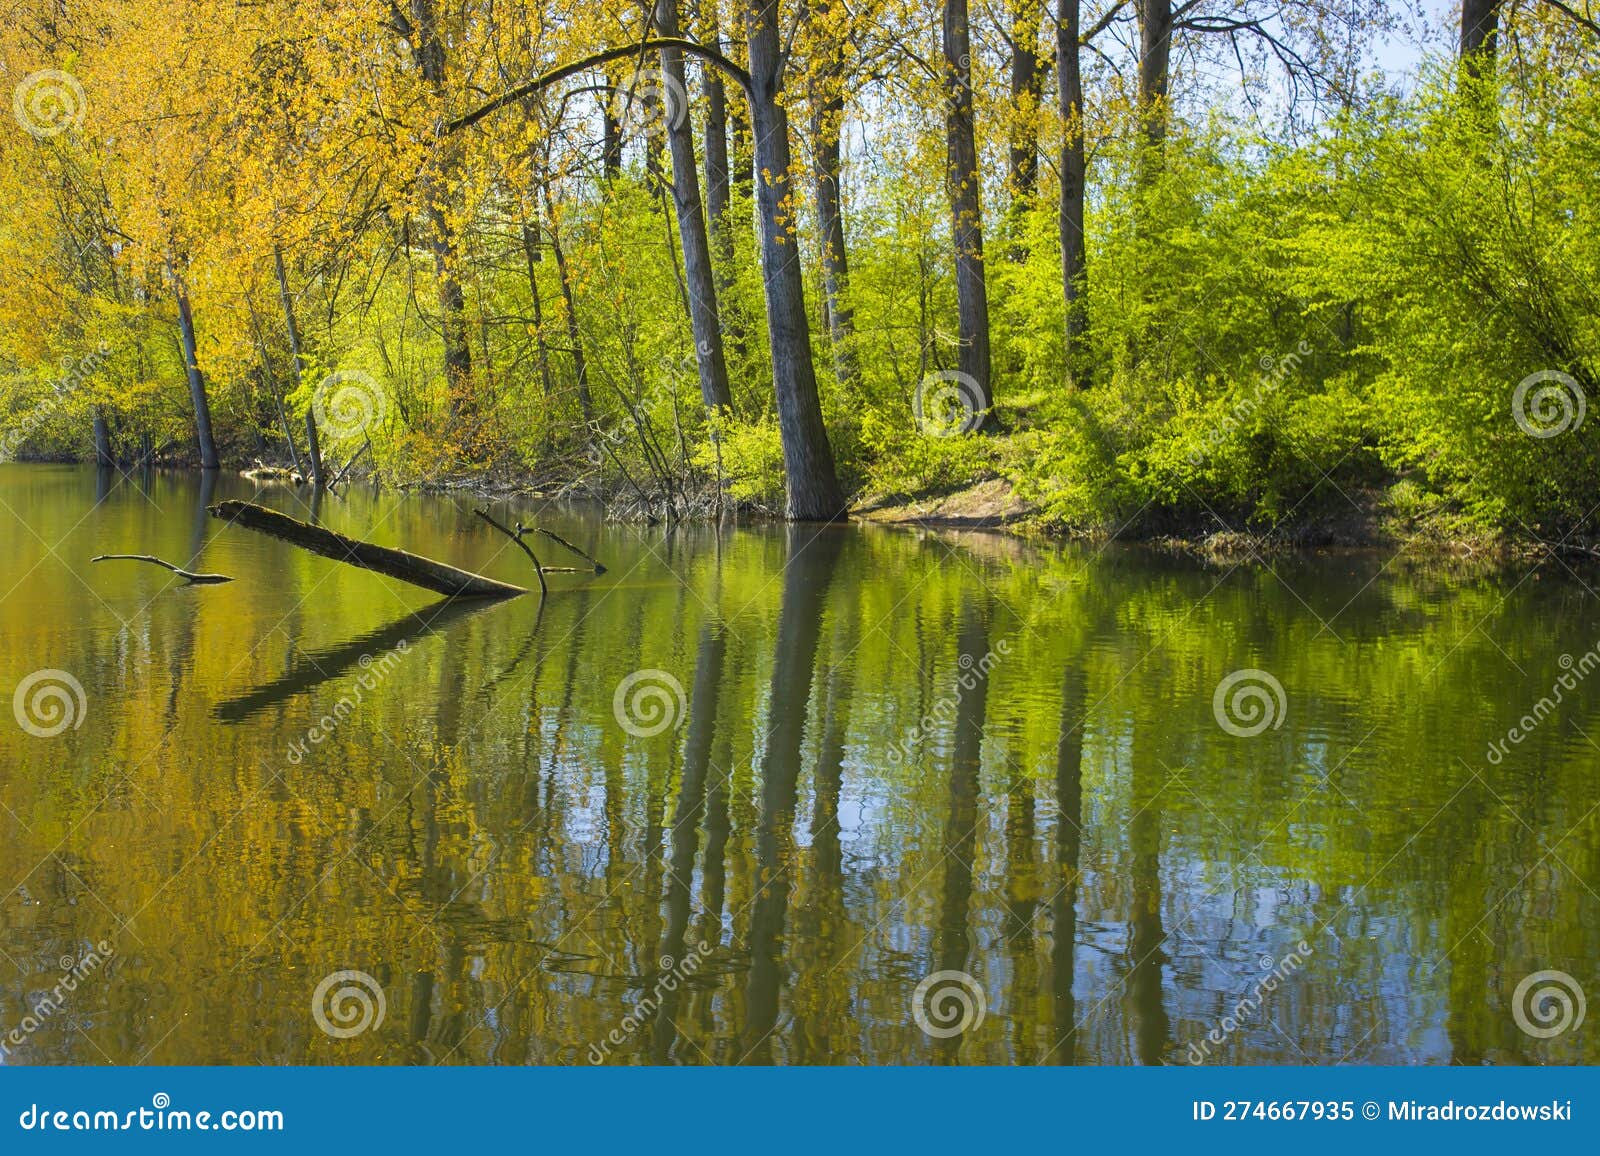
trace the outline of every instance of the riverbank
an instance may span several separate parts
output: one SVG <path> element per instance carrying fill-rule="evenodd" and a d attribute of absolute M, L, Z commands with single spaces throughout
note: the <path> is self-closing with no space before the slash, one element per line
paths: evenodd
<path fill-rule="evenodd" d="M 1262 529 L 1208 511 L 1194 518 L 1143 509 L 1120 525 L 1086 528 L 1053 522 L 1006 477 L 991 476 L 968 485 L 932 493 L 859 495 L 849 507 L 849 518 L 884 526 L 981 532 L 1033 541 L 1124 542 L 1202 558 L 1239 561 L 1288 553 L 1371 550 L 1409 555 L 1503 562 L 1556 556 L 1571 562 L 1600 560 L 1600 541 L 1583 535 L 1548 541 L 1528 533 L 1495 532 L 1471 523 L 1451 508 L 1426 501 L 1409 484 L 1339 493 L 1341 499 Z M 713 493 L 695 493 L 684 503 L 691 511 L 668 520 L 660 510 L 661 497 L 630 492 L 626 486 L 598 484 L 594 478 L 493 469 L 401 481 L 357 463 L 340 486 L 376 484 L 420 495 L 469 495 L 489 501 L 520 499 L 592 503 L 614 520 L 639 522 L 736 520 L 756 522 L 781 520 L 781 511 L 761 504 L 724 499 L 719 508 Z M 223 470 L 260 485 L 298 488 L 308 484 L 291 464 L 256 459 L 250 467 Z M 166 462 L 155 469 L 197 470 L 192 464 Z M 70 458 L 53 457 L 53 464 L 74 464 Z"/>

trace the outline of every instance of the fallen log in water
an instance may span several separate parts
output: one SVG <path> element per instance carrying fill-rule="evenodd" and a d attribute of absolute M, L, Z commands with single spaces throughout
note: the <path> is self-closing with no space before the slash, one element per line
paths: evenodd
<path fill-rule="evenodd" d="M 112 560 L 132 560 L 150 563 L 163 567 L 190 584 L 218 584 L 233 581 L 231 576 L 213 573 L 197 573 L 188 571 L 154 556 L 141 554 L 109 554 L 96 556 L 90 559 L 91 563 Z"/>
<path fill-rule="evenodd" d="M 209 507 L 209 513 L 227 523 L 267 535 L 328 558 L 384 575 L 443 594 L 466 598 L 509 598 L 529 593 L 526 589 L 403 551 L 357 540 L 327 529 L 302 522 L 280 512 L 244 501 L 228 500 Z"/>

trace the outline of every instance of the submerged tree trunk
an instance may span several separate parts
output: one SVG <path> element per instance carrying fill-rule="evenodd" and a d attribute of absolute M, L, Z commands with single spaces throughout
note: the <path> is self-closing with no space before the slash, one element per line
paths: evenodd
<path fill-rule="evenodd" d="M 528 593 L 523 588 L 465 571 L 418 555 L 357 540 L 252 503 L 230 499 L 208 508 L 212 515 L 230 524 L 270 536 L 331 559 L 375 572 L 446 595 L 464 598 L 484 597 L 503 598 Z"/>
<path fill-rule="evenodd" d="M 778 414 L 784 454 L 786 485 L 786 516 L 792 520 L 828 521 L 844 516 L 845 504 L 822 415 L 805 312 L 803 278 L 793 223 L 793 176 L 787 115 L 783 105 L 783 58 L 780 50 L 778 0 L 751 0 L 745 10 L 750 62 L 752 127 L 755 140 L 755 163 L 760 175 L 757 197 L 761 225 L 762 265 Z"/>
<path fill-rule="evenodd" d="M 281 248 L 274 246 L 275 267 L 291 350 L 293 381 L 297 390 L 302 383 L 304 363 L 297 323 Z M 311 478 L 314 487 L 321 488 L 326 483 L 315 416 L 315 406 L 307 404 L 305 418 L 305 433 Z M 291 455 L 293 446 L 291 437 Z"/>
<path fill-rule="evenodd" d="M 178 309 L 181 339 L 191 400 L 194 409 L 202 469 L 213 470 L 220 466 L 214 439 L 206 387 L 203 374 L 198 364 L 196 339 L 191 308 L 186 288 L 181 280 L 175 276 L 175 292 Z"/>
<path fill-rule="evenodd" d="M 683 52 L 677 48 L 662 48 L 659 56 L 669 92 L 664 108 L 672 165 L 672 193 L 684 263 L 684 271 L 702 400 L 709 409 L 725 409 L 732 405 L 706 222 L 703 213 L 691 120 L 687 103 L 687 86 Z M 677 0 L 657 0 L 656 23 L 662 36 L 677 37 L 679 23 Z M 683 107 L 674 107 L 674 101 L 682 99 Z"/>
<path fill-rule="evenodd" d="M 1069 383 L 1081 388 L 1089 385 L 1093 375 L 1088 353 L 1087 257 L 1085 233 L 1085 202 L 1087 167 L 1080 47 L 1080 0 L 1057 0 L 1057 59 L 1063 139 L 1059 167 L 1059 227 L 1062 255 L 1062 272 L 1065 306 L 1065 359 Z"/>
<path fill-rule="evenodd" d="M 947 157 L 946 178 L 955 248 L 960 369 L 976 392 L 975 405 L 986 415 L 992 403 L 989 319 L 979 193 L 980 181 L 975 140 L 969 26 L 966 0 L 944 0 L 942 29 L 943 75 L 946 103 Z"/>

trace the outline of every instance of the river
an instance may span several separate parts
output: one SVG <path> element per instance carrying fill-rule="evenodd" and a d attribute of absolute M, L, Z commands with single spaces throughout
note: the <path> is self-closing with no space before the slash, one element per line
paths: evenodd
<path fill-rule="evenodd" d="M 309 519 L 302 491 L 167 471 L 134 478 L 69 466 L 0 465 L 0 931 L 0 1063 L 726 1064 L 1600 1063 L 1600 1034 L 1575 1023 L 1583 990 L 1600 991 L 1600 692 L 1596 574 L 1553 562 L 1494 569 L 1369 552 L 1206 563 L 1127 546 L 1038 546 L 994 535 L 874 527 L 642 527 L 526 500 L 494 508 L 556 531 L 606 563 L 605 575 L 552 575 L 549 597 L 458 604 L 207 518 L 207 502 L 245 497 Z M 472 500 L 352 488 L 315 512 L 327 527 L 530 586 L 529 560 L 472 515 Z M 187 587 L 152 565 L 88 560 L 109 552 L 148 553 L 237 580 Z M 538 538 L 547 566 L 582 562 Z"/>

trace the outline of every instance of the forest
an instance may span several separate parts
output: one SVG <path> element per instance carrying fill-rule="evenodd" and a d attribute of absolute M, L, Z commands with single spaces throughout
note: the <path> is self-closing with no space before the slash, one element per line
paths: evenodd
<path fill-rule="evenodd" d="M 1363 0 L 1003 0 L 657 0 L 499 4 L 486 0 L 17 0 L 0 30 L 0 70 L 14 98 L 0 138 L 0 458 L 237 469 L 281 465 L 303 487 L 335 486 L 347 472 L 395 485 L 505 485 L 603 498 L 620 510 L 673 520 L 743 510 L 814 522 L 989 485 L 1048 532 L 1135 536 L 1231 531 L 1295 540 L 1499 538 L 1582 545 L 1600 468 L 1600 439 L 1585 414 L 1600 362 L 1600 21 L 1581 0 L 1469 0 L 1447 9 Z M 1386 67 L 1374 46 L 1420 28 L 1427 47 L 1409 76 Z"/>

